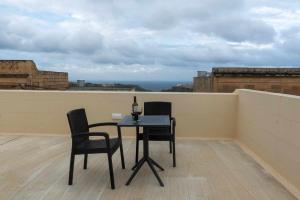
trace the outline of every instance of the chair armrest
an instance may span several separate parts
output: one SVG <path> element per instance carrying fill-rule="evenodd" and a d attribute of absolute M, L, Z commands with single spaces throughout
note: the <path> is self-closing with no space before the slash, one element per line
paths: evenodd
<path fill-rule="evenodd" d="M 80 132 L 82 133 L 78 133 L 71 136 L 74 137 L 84 137 L 89 136 L 87 137 L 94 136 L 103 136 L 105 139 L 107 147 L 109 147 L 110 143 L 109 142 L 109 134 L 105 132 Z"/>
<path fill-rule="evenodd" d="M 175 125 L 176 127 L 176 121 L 175 117 L 171 117 L 171 121 L 174 127 Z"/>
<path fill-rule="evenodd" d="M 103 122 L 101 123 L 97 123 L 88 125 L 89 129 L 90 128 L 101 126 L 117 126 L 117 123 L 115 122 Z"/>
<path fill-rule="evenodd" d="M 176 119 L 173 117 L 171 117 L 172 126 L 171 129 L 172 134 L 175 136 L 175 131 L 176 123 Z"/>

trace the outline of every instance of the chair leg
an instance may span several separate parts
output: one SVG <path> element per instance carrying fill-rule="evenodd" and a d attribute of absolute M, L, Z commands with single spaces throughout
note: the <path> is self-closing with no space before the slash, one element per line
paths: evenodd
<path fill-rule="evenodd" d="M 112 156 L 109 152 L 108 154 L 108 159 L 109 167 L 110 179 L 111 185 L 111 189 L 115 189 L 114 177 L 113 168 L 112 160 Z"/>
<path fill-rule="evenodd" d="M 170 155 L 172 152 L 172 140 L 170 140 L 169 143 Z"/>
<path fill-rule="evenodd" d="M 175 138 L 173 138 L 173 167 L 176 167 L 176 158 L 175 145 Z"/>
<path fill-rule="evenodd" d="M 138 163 L 139 151 L 139 142 L 138 135 L 135 137 L 137 137 L 136 140 L 136 152 L 135 163 L 137 164 Z"/>
<path fill-rule="evenodd" d="M 88 155 L 89 154 L 84 154 L 84 164 L 83 169 L 87 169 Z"/>
<path fill-rule="evenodd" d="M 75 155 L 72 153 L 71 152 L 70 162 L 69 177 L 69 179 L 68 184 L 71 185 L 72 185 L 73 181 L 73 177 L 74 165 Z"/>
<path fill-rule="evenodd" d="M 125 169 L 125 163 L 124 159 L 123 148 L 122 142 L 121 140 L 120 149 L 120 153 L 121 159 L 122 169 Z"/>

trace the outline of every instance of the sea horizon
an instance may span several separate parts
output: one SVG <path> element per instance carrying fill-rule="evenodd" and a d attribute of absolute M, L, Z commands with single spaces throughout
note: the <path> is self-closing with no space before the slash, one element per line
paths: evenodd
<path fill-rule="evenodd" d="M 145 89 L 153 91 L 159 91 L 169 89 L 178 84 L 192 84 L 192 81 L 125 81 L 119 80 L 121 81 L 111 80 L 85 80 L 86 83 L 105 84 L 126 84 L 137 85 Z"/>

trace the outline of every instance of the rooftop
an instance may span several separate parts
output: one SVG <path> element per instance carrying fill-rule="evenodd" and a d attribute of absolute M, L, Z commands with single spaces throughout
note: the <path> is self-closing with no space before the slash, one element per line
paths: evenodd
<path fill-rule="evenodd" d="M 111 190 L 107 170 L 106 155 L 90 155 L 89 160 L 88 170 L 82 170 L 83 156 L 77 156 L 73 186 L 67 185 L 69 159 L 70 139 L 66 137 L 15 136 L 1 136 L 0 141 L 3 156 L 0 157 L 1 167 L 1 176 L 5 180 L 0 189 L 0 199 L 103 199 L 212 199 L 232 200 L 236 199 L 283 200 L 297 199 L 274 178 L 263 169 L 253 158 L 248 155 L 233 140 L 204 140 L 182 139 L 177 140 L 178 165 L 175 169 L 171 165 L 171 158 L 168 152 L 168 145 L 163 145 L 163 142 L 151 142 L 151 154 L 154 159 L 164 166 L 166 170 L 160 173 L 166 186 L 163 188 L 159 186 L 155 178 L 148 167 L 143 167 L 130 186 L 124 186 L 132 171 L 130 169 L 134 163 L 135 147 L 133 139 L 124 139 L 124 146 L 127 170 L 122 170 L 118 154 L 113 159 L 116 185 L 116 190 Z"/>
<path fill-rule="evenodd" d="M 1 58 L 0 63 L 11 63 L 26 62 L 33 62 L 33 60 L 20 60 L 22 59 L 18 60 L 20 59 L 14 60 L 10 60 L 2 59 Z"/>
<path fill-rule="evenodd" d="M 235 75 L 233 74 L 248 75 L 260 75 L 267 76 L 271 75 L 276 76 L 300 76 L 300 68 L 258 68 L 252 67 L 254 68 L 248 67 L 214 67 L 216 68 L 212 68 L 212 73 L 216 75 L 219 75 L 224 74 L 222 75 L 230 74 Z"/>
<path fill-rule="evenodd" d="M 287 200 L 300 198 L 300 156 L 299 134 L 300 126 L 300 97 L 296 96 L 242 89 L 231 93 L 194 93 L 128 92 L 64 91 L 42 91 L 0 90 L 0 183 L 0 199 L 223 199 Z M 131 173 L 130 169 L 133 165 L 135 152 L 135 133 L 133 128 L 122 128 L 122 135 L 124 139 L 124 152 L 126 169 L 122 170 L 120 164 L 120 158 L 118 153 L 113 156 L 113 161 L 116 186 L 115 190 L 110 190 L 106 155 L 90 155 L 88 170 L 82 170 L 83 156 L 76 156 L 75 163 L 74 181 L 72 186 L 67 186 L 70 154 L 70 136 L 66 113 L 72 109 L 81 107 L 86 108 L 89 123 L 112 120 L 112 113 L 129 114 L 133 96 L 137 96 L 138 103 L 142 105 L 146 101 L 172 101 L 172 113 L 177 122 L 176 135 L 177 168 L 172 168 L 172 159 L 168 151 L 168 144 L 164 142 L 150 142 L 150 155 L 164 167 L 165 171 L 159 173 L 166 187 L 160 187 L 153 175 L 147 167 L 143 167 L 129 186 L 124 186 Z M 113 129 L 100 129 L 108 132 L 113 137 L 117 131 Z"/>

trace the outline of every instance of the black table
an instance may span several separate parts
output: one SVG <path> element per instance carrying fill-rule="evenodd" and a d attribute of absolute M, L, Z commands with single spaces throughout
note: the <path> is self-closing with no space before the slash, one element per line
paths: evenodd
<path fill-rule="evenodd" d="M 118 127 L 136 127 L 138 131 L 139 127 L 169 127 L 170 125 L 170 119 L 168 115 L 153 115 L 149 116 L 140 116 L 138 121 L 134 121 L 131 116 L 126 116 L 118 123 Z M 143 139 L 143 147 L 144 149 L 143 156 L 136 164 L 133 168 L 134 171 L 126 183 L 126 185 L 129 185 L 137 173 L 145 162 L 147 162 L 158 181 L 161 186 L 165 186 L 164 185 L 157 172 L 154 167 L 155 166 L 162 170 L 164 170 L 162 167 L 149 156 L 149 137 L 148 133 L 142 133 L 144 134 Z"/>

